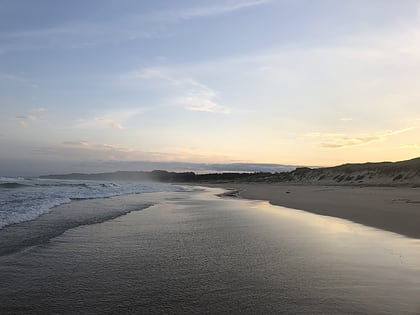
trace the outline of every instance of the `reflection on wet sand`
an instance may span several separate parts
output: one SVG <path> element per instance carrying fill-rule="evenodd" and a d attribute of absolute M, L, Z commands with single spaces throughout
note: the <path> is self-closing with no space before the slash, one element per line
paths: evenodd
<path fill-rule="evenodd" d="M 62 313 L 71 310 L 76 313 L 111 313 L 132 312 L 153 314 L 170 313 L 195 313 L 206 314 L 223 313 L 262 314 L 295 313 L 308 314 L 414 314 L 419 311 L 420 281 L 420 245 L 418 241 L 366 227 L 350 222 L 270 205 L 266 202 L 217 197 L 221 189 L 206 189 L 190 192 L 157 193 L 122 197 L 113 200 L 114 205 L 132 202 L 155 204 L 149 208 L 133 212 L 102 223 L 74 228 L 42 245 L 17 253 L 0 257 L 0 278 L 8 285 L 0 287 L 0 313 Z M 95 200 L 89 204 L 95 210 Z"/>

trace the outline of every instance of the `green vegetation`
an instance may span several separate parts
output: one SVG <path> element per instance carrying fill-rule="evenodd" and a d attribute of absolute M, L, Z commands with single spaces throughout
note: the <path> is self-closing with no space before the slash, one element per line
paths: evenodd
<path fill-rule="evenodd" d="M 334 167 L 320 168 L 315 168 L 301 167 L 289 172 L 279 172 L 275 173 L 267 172 L 241 173 L 228 172 L 222 173 L 198 174 L 191 172 L 170 172 L 163 170 L 156 170 L 149 172 L 139 171 L 135 172 L 129 171 L 122 171 L 109 173 L 89 174 L 83 174 L 77 173 L 62 175 L 54 175 L 42 176 L 42 178 L 68 179 L 91 180 L 119 180 L 142 181 L 150 180 L 162 182 L 177 183 L 175 182 L 184 183 L 250 182 L 311 184 L 324 184 L 328 185 L 335 184 L 345 185 L 358 184 L 384 184 L 397 182 L 403 184 L 410 184 L 420 183 L 420 157 L 412 160 L 397 162 L 366 163 L 360 164 L 346 164 Z"/>

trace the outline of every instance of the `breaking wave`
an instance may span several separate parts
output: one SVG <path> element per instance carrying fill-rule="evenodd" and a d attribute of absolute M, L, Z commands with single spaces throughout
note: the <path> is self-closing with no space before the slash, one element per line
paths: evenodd
<path fill-rule="evenodd" d="M 93 181 L 57 180 L 35 179 L 13 178 L 0 177 L 0 229 L 12 224 L 18 223 L 34 219 L 45 213 L 50 211 L 53 207 L 70 202 L 74 200 L 103 198 L 107 198 L 120 195 L 156 192 L 173 191 L 181 191 L 185 189 L 180 186 L 176 186 L 168 184 L 136 182 L 115 182 Z"/>

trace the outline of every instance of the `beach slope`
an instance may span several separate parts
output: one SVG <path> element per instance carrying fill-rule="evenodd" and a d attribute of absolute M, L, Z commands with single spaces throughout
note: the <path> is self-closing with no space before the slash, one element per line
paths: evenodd
<path fill-rule="evenodd" d="M 236 190 L 239 196 L 248 199 L 267 200 L 272 204 L 306 211 L 319 214 L 341 218 L 365 225 L 393 232 L 413 238 L 420 238 L 419 224 L 420 220 L 420 189 L 404 187 L 366 187 L 344 186 L 307 186 L 276 184 L 252 183 L 244 184 L 230 183 L 210 185 Z"/>

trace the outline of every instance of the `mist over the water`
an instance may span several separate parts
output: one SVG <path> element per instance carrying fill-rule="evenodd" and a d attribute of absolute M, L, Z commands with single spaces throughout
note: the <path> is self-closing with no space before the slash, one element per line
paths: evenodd
<path fill-rule="evenodd" d="M 76 200 L 106 198 L 121 195 L 146 193 L 164 191 L 178 191 L 183 189 L 179 186 L 158 183 L 144 182 L 102 181 L 60 180 L 38 179 L 32 179 L 0 177 L 0 229 L 10 225 L 35 219 L 44 214 L 49 212 L 55 207 Z"/>
<path fill-rule="evenodd" d="M 35 160 L 1 160 L 0 167 L 0 176 L 27 176 L 36 177 L 42 175 L 72 173 L 92 173 L 122 171 L 142 171 L 163 170 L 179 172 L 191 171 L 198 173 L 227 172 L 280 172 L 294 170 L 296 166 L 291 165 L 260 163 L 203 163 L 181 162 L 164 162 L 142 161 L 85 161 Z"/>

